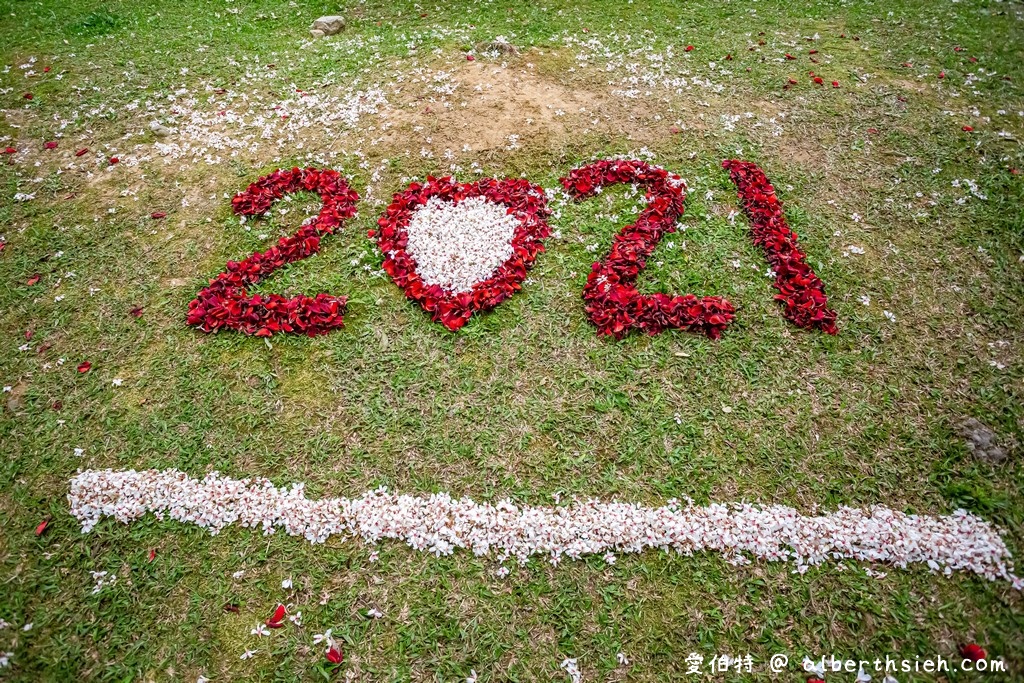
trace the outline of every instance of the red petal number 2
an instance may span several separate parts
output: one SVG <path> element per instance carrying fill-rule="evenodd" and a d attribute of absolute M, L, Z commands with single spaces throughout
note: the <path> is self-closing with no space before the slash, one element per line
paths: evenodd
<path fill-rule="evenodd" d="M 316 297 L 300 296 L 289 298 L 278 295 L 248 295 L 245 288 L 254 285 L 284 265 L 304 259 L 318 252 L 322 236 L 330 234 L 347 219 L 355 215 L 358 196 L 336 170 L 296 169 L 280 170 L 263 177 L 232 199 L 232 207 L 236 214 L 247 216 L 262 215 L 277 200 L 287 194 L 305 191 L 319 193 L 323 203 L 318 216 L 289 237 L 282 238 L 266 252 L 257 252 L 241 262 L 228 262 L 225 271 L 221 273 L 190 302 L 187 323 L 208 332 L 228 327 L 251 335 L 268 337 L 277 332 L 299 333 L 314 336 L 342 327 L 347 297 L 320 293 Z"/>
<path fill-rule="evenodd" d="M 594 263 L 583 292 L 587 315 L 601 334 L 622 338 L 633 328 L 654 335 L 668 328 L 686 329 L 717 338 L 734 317 L 734 307 L 725 298 L 712 296 L 699 298 L 691 294 L 672 297 L 662 293 L 647 295 L 640 294 L 636 287 L 638 277 L 663 235 L 674 232 L 676 221 L 684 212 L 685 185 L 680 177 L 641 161 L 608 160 L 595 162 L 574 170 L 560 181 L 566 191 L 577 200 L 592 197 L 603 187 L 621 183 L 633 183 L 645 188 L 648 204 L 633 224 L 627 225 L 615 236 L 610 251 L 603 262 Z"/>

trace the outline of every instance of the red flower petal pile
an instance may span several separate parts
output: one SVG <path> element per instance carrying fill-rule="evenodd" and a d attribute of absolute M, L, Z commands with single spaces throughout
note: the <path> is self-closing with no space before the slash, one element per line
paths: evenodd
<path fill-rule="evenodd" d="M 685 185 L 679 176 L 637 160 L 603 160 L 574 170 L 560 181 L 568 193 L 576 199 L 590 198 L 602 187 L 622 183 L 632 183 L 645 187 L 648 205 L 640 214 L 634 224 L 626 225 L 614 238 L 611 249 L 604 261 L 594 263 L 583 292 L 586 312 L 599 333 L 622 339 L 632 328 L 654 335 L 671 328 L 691 330 L 715 339 L 734 318 L 734 308 L 726 299 L 715 296 L 699 298 L 691 294 L 673 297 L 665 294 L 643 295 L 636 289 L 636 282 L 648 259 L 664 235 L 675 231 L 675 224 L 684 211 Z"/>
<path fill-rule="evenodd" d="M 220 274 L 190 302 L 187 323 L 208 332 L 227 328 L 266 338 L 278 332 L 298 333 L 314 336 L 342 327 L 346 298 L 321 293 L 314 297 L 301 295 L 291 298 L 275 295 L 247 295 L 245 288 L 254 285 L 284 265 L 304 259 L 318 252 L 322 236 L 330 234 L 356 213 L 357 194 L 335 170 L 295 169 L 280 170 L 263 177 L 232 199 L 232 208 L 237 215 L 253 216 L 265 213 L 275 201 L 290 193 L 305 191 L 319 193 L 323 203 L 318 216 L 289 237 L 281 238 L 275 246 L 264 252 L 258 252 L 240 262 L 228 262 L 226 270 Z"/>
<path fill-rule="evenodd" d="M 722 165 L 729 173 L 738 190 L 738 196 L 751 225 L 751 236 L 754 243 L 763 248 L 767 259 L 776 276 L 774 285 L 779 292 L 774 298 L 784 304 L 784 316 L 797 326 L 810 329 L 816 328 L 830 334 L 837 334 L 836 312 L 829 308 L 823 282 L 816 275 L 806 261 L 806 255 L 799 247 L 797 234 L 788 227 L 782 206 L 764 172 L 754 163 L 737 160 L 725 160 Z"/>
<path fill-rule="evenodd" d="M 544 190 L 524 179 L 504 179 L 484 178 L 472 183 L 459 183 L 450 177 L 436 178 L 429 176 L 425 184 L 411 183 L 405 191 L 396 194 L 378 222 L 377 243 L 384 255 L 383 268 L 410 299 L 420 304 L 435 320 L 454 332 L 464 326 L 473 313 L 492 309 L 520 290 L 528 271 L 543 248 L 542 240 L 551 233 L 545 219 L 550 215 Z M 414 212 L 435 197 L 456 203 L 471 197 L 481 197 L 508 207 L 508 213 L 516 217 L 519 222 L 512 239 L 513 254 L 491 277 L 475 284 L 468 292 L 452 293 L 437 285 L 427 285 L 417 272 L 416 260 L 407 252 L 408 236 L 407 228 Z"/>

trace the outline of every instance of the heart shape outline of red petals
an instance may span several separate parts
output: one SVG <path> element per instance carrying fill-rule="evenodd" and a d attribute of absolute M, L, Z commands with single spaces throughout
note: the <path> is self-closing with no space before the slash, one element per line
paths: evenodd
<path fill-rule="evenodd" d="M 395 194 L 392 202 L 378 221 L 378 230 L 374 231 L 377 244 L 384 256 L 382 268 L 405 293 L 407 298 L 418 303 L 437 322 L 454 332 L 464 326 L 473 314 L 493 309 L 520 290 L 529 270 L 544 247 L 542 242 L 551 232 L 546 220 L 550 214 L 544 189 L 524 179 L 507 179 L 483 178 L 471 183 L 460 183 L 448 176 L 437 179 L 429 175 L 425 183 L 412 182 L 405 191 Z M 416 260 L 407 252 L 408 236 L 407 228 L 414 212 L 433 197 L 456 203 L 471 197 L 482 197 L 489 201 L 504 205 L 519 222 L 512 239 L 513 255 L 488 278 L 474 284 L 469 291 L 457 293 L 448 292 L 438 285 L 427 285 L 418 274 Z"/>
<path fill-rule="evenodd" d="M 240 262 L 228 262 L 225 270 L 214 278 L 188 305 L 187 323 L 209 333 L 224 329 L 233 329 L 249 335 L 269 337 L 277 333 L 296 333 L 314 337 L 342 327 L 347 297 L 321 293 L 313 297 L 302 295 L 290 298 L 274 294 L 250 296 L 245 289 L 256 284 L 284 265 L 304 259 L 319 252 L 322 237 L 331 234 L 356 214 L 358 195 L 338 172 L 330 169 L 294 168 L 290 170 L 279 170 L 261 178 L 231 200 L 233 209 L 237 215 L 254 216 L 266 213 L 274 202 L 288 194 L 306 191 L 318 193 L 323 201 L 319 214 L 290 237 L 280 238 L 277 244 L 264 252 L 257 252 Z"/>
<path fill-rule="evenodd" d="M 638 291 L 636 283 L 650 256 L 664 235 L 676 231 L 675 224 L 684 211 L 685 184 L 679 176 L 638 160 L 601 160 L 576 169 L 559 180 L 567 193 L 577 200 L 593 197 L 602 187 L 625 183 L 635 184 L 645 189 L 648 204 L 633 223 L 623 227 L 613 240 L 610 250 L 604 260 L 593 264 L 583 291 L 586 313 L 601 335 L 609 335 L 621 340 L 630 330 L 639 330 L 653 336 L 667 329 L 683 329 L 704 334 L 712 339 L 717 339 L 734 318 L 734 308 L 730 302 L 719 296 L 698 297 L 692 294 L 673 296 L 662 294 L 643 295 Z"/>
<path fill-rule="evenodd" d="M 782 204 L 762 169 L 752 162 L 737 160 L 724 160 L 722 165 L 736 186 L 741 205 L 750 223 L 750 235 L 753 242 L 762 249 L 775 276 L 774 287 L 780 292 L 773 297 L 784 305 L 783 315 L 796 326 L 807 329 L 818 329 L 832 335 L 837 335 L 836 312 L 829 307 L 824 284 L 807 262 L 807 255 L 800 247 L 797 234 L 788 226 Z"/>

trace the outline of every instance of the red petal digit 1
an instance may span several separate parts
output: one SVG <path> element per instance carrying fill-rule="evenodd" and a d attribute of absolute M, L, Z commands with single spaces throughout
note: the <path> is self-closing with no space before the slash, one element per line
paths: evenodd
<path fill-rule="evenodd" d="M 594 263 L 583 292 L 587 315 L 601 334 L 622 338 L 631 330 L 636 329 L 654 335 L 668 329 L 684 329 L 705 334 L 714 340 L 734 318 L 734 309 L 730 302 L 718 296 L 697 297 L 691 294 L 673 297 L 665 294 L 643 295 L 637 290 L 636 282 L 648 259 L 664 235 L 675 231 L 675 223 L 684 211 L 685 185 L 679 176 L 637 160 L 608 160 L 595 162 L 574 170 L 560 181 L 568 193 L 577 199 L 585 199 L 595 195 L 599 188 L 620 183 L 632 183 L 646 188 L 648 203 L 634 224 L 626 225 L 614 238 L 610 251 L 602 262 Z"/>
<path fill-rule="evenodd" d="M 248 296 L 246 288 L 256 284 L 284 265 L 299 261 L 319 252 L 322 236 L 331 234 L 356 213 L 357 194 L 335 170 L 295 169 L 279 170 L 258 180 L 232 199 L 233 210 L 238 215 L 253 216 L 265 213 L 275 201 L 287 194 L 305 191 L 319 193 L 323 203 L 318 216 L 289 237 L 280 239 L 277 244 L 264 252 L 257 252 L 241 262 L 229 262 L 226 269 L 201 290 L 189 305 L 187 323 L 209 333 L 224 328 L 237 330 L 245 334 L 267 337 L 279 332 L 305 334 L 312 337 L 342 327 L 347 297 L 322 293 L 312 297 L 301 295 L 290 299 L 276 294 Z"/>
<path fill-rule="evenodd" d="M 750 222 L 750 234 L 754 243 L 762 248 L 775 275 L 774 287 L 780 292 L 774 297 L 784 305 L 784 316 L 798 327 L 810 329 L 816 328 L 830 334 L 837 334 L 836 312 L 828 307 L 824 284 L 807 263 L 805 254 L 800 248 L 797 235 L 787 224 L 781 203 L 763 171 L 755 163 L 738 160 L 724 160 L 723 164 L 737 188 L 742 207 Z"/>

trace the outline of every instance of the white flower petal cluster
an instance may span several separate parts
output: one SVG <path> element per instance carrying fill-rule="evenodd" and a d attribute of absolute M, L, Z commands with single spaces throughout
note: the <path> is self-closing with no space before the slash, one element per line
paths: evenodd
<path fill-rule="evenodd" d="M 787 506 L 738 503 L 682 506 L 674 500 L 659 508 L 619 502 L 578 501 L 566 507 L 520 506 L 507 499 L 494 503 L 480 503 L 442 493 L 419 496 L 394 494 L 381 487 L 356 498 L 307 499 L 302 483 L 280 488 L 265 479 L 232 479 L 214 472 L 201 479 L 192 478 L 177 469 L 160 470 L 84 470 L 70 480 L 69 508 L 87 533 L 106 515 L 126 524 L 151 512 L 157 517 L 195 524 L 215 532 L 235 523 L 272 534 L 277 528 L 319 544 L 333 535 L 359 537 L 373 545 L 382 539 L 400 539 L 416 550 L 447 556 L 457 549 L 470 549 L 479 557 L 495 552 L 501 561 L 512 557 L 524 564 L 531 555 L 547 555 L 554 561 L 591 554 L 637 553 L 653 547 L 689 555 L 699 551 L 718 551 L 735 563 L 749 563 L 748 555 L 768 561 L 792 561 L 800 571 L 826 561 L 846 559 L 886 563 L 902 568 L 916 562 L 947 574 L 960 569 L 988 578 L 1012 581 L 1017 589 L 1024 589 L 1024 582 L 1013 575 L 1012 556 L 998 531 L 988 522 L 962 509 L 943 516 L 912 515 L 880 505 L 864 509 L 841 507 L 830 514 L 806 516 Z"/>
<path fill-rule="evenodd" d="M 417 263 L 417 272 L 426 284 L 440 286 L 448 292 L 457 293 L 468 291 L 478 282 L 488 279 L 513 253 L 512 241 L 519 221 L 503 204 L 490 201 L 484 197 L 470 197 L 456 203 L 432 196 L 425 205 L 415 211 L 407 227 L 408 241 L 406 250 Z"/>

